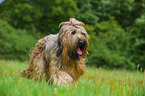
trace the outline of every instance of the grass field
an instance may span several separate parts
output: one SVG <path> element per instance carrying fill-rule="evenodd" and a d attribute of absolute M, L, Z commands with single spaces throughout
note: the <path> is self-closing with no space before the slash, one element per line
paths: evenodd
<path fill-rule="evenodd" d="M 31 79 L 27 79 L 19 76 L 19 72 L 24 69 L 28 67 L 26 63 L 25 62 L 11 61 L 0 60 L 0 96 L 49 96 L 53 95 L 60 96 L 145 96 L 145 74 L 144 72 L 134 71 L 128 71 L 122 70 L 124 71 L 118 70 L 105 70 L 100 68 L 98 69 L 92 67 L 88 67 L 87 70 L 86 74 L 81 78 L 78 84 L 79 85 L 72 85 L 64 87 L 53 86 L 51 85 L 47 85 L 45 81 L 37 81 L 37 82 Z"/>

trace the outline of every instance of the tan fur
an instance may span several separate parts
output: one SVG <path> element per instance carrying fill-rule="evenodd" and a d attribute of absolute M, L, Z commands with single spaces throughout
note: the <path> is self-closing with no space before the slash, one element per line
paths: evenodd
<path fill-rule="evenodd" d="M 84 74 L 86 69 L 84 68 L 86 67 L 85 63 L 87 60 L 86 61 L 86 57 L 88 54 L 87 48 L 89 44 L 88 39 L 90 38 L 89 37 L 83 26 L 85 24 L 73 18 L 69 18 L 71 19 L 67 22 L 62 22 L 59 26 L 63 25 L 62 26 L 58 34 L 54 35 L 50 35 L 43 38 L 39 40 L 31 55 L 30 56 L 30 64 L 29 68 L 25 70 L 21 73 L 23 77 L 24 76 L 26 76 L 28 78 L 33 78 L 36 80 L 42 80 L 40 79 L 44 76 L 49 84 L 50 83 L 51 83 L 59 85 L 64 85 L 78 82 L 79 78 Z M 82 49 L 82 53 L 81 55 L 77 54 L 78 42 L 80 40 L 85 40 L 87 44 L 86 44 L 85 48 Z M 72 34 L 72 32 L 75 32 L 75 35 Z"/>

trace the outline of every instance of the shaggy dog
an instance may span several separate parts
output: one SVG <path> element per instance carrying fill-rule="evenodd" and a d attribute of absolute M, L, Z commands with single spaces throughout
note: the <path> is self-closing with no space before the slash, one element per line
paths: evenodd
<path fill-rule="evenodd" d="M 22 76 L 26 76 L 28 78 L 33 78 L 36 80 L 41 80 L 43 76 L 44 77 L 45 77 L 48 83 L 52 82 L 51 83 L 59 85 L 65 85 L 69 83 L 77 83 L 81 75 L 82 76 L 84 74 L 86 65 L 85 66 L 85 62 L 88 60 L 86 58 L 88 54 L 87 47 L 88 49 L 89 41 L 88 43 L 89 36 L 83 26 L 85 24 L 73 18 L 69 18 L 71 19 L 67 22 L 64 22 L 60 23 L 59 27 L 62 26 L 58 34 L 54 35 L 50 35 L 43 38 L 39 40 L 31 55 L 30 54 L 30 59 L 29 64 L 30 62 L 29 68 L 25 70 L 21 73 Z"/>

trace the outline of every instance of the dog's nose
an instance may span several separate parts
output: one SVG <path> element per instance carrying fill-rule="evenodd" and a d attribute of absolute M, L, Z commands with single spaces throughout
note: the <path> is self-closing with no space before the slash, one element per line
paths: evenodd
<path fill-rule="evenodd" d="M 85 45 L 86 42 L 82 40 L 79 40 L 78 42 L 79 46 Z"/>

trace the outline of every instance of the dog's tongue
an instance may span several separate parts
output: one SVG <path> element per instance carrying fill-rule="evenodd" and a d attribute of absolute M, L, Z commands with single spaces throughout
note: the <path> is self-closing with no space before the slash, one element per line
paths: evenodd
<path fill-rule="evenodd" d="M 77 52 L 80 56 L 82 53 L 81 49 L 79 48 L 78 47 Z"/>

